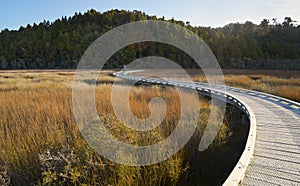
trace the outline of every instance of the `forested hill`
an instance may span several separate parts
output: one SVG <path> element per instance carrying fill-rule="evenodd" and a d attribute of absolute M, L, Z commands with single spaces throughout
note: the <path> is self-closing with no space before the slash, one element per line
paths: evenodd
<path fill-rule="evenodd" d="M 92 42 L 105 32 L 120 25 L 134 21 L 143 20 L 164 20 L 166 19 L 147 15 L 139 11 L 127 11 L 113 10 L 101 13 L 94 10 L 90 10 L 83 14 L 77 13 L 72 17 L 63 17 L 53 22 L 45 21 L 39 24 L 27 25 L 26 28 L 20 27 L 18 31 L 3 30 L 0 34 L 0 69 L 32 69 L 75 68 L 82 54 Z M 258 25 L 248 22 L 242 24 L 238 23 L 229 24 L 221 28 L 193 27 L 183 21 L 167 20 L 186 27 L 198 34 L 209 46 L 218 59 L 223 68 L 241 68 L 264 69 L 285 69 L 300 70 L 300 26 L 293 26 L 294 22 L 289 16 L 279 23 L 276 19 L 269 21 L 265 19 Z M 195 64 L 186 54 L 171 46 L 151 42 L 137 44 L 124 48 L 113 56 L 106 65 L 107 68 L 120 68 L 124 63 L 128 63 L 137 58 L 153 55 L 165 57 L 178 62 L 182 66 L 188 68 L 196 68 Z"/>

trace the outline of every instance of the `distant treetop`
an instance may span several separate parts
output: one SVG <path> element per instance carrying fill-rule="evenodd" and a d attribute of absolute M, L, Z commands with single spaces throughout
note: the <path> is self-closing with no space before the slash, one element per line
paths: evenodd
<path fill-rule="evenodd" d="M 165 20 L 165 17 L 158 18 L 137 10 L 132 11 L 120 10 L 116 9 L 101 13 L 91 9 L 84 13 L 77 12 L 71 17 L 62 17 L 52 22 L 45 20 L 40 23 L 29 24 L 25 27 L 21 26 L 18 31 L 12 31 L 5 29 L 0 32 L 0 69 L 12 69 L 75 68 L 83 53 L 91 43 L 104 33 L 111 29 L 129 22 L 144 20 L 159 20 L 167 21 L 184 26 L 199 35 L 210 47 L 223 68 L 268 68 L 273 67 L 280 61 L 276 68 L 297 68 L 286 61 L 299 61 L 294 63 L 299 64 L 300 54 L 300 26 L 296 26 L 297 22 L 290 17 L 286 17 L 281 24 L 276 18 L 268 19 L 262 19 L 261 23 L 257 25 L 249 21 L 242 23 L 231 23 L 221 28 L 199 27 L 193 27 L 189 21 L 184 22 L 173 18 L 170 20 Z M 189 68 L 196 68 L 194 62 L 188 55 L 174 47 L 158 43 L 145 42 L 145 43 L 136 44 L 126 47 L 113 55 L 107 64 L 105 68 L 121 68 L 126 64 L 137 58 L 154 55 L 168 58 L 177 62 L 184 67 Z"/>

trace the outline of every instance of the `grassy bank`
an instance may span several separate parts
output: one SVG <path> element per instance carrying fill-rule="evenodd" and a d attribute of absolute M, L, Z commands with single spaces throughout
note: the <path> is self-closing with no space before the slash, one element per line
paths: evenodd
<path fill-rule="evenodd" d="M 262 71 L 240 70 L 224 70 L 224 76 L 226 85 L 234 87 L 242 88 L 264 92 L 268 93 L 289 99 L 300 102 L 300 75 L 299 71 Z M 206 78 L 202 75 L 196 75 L 196 73 L 192 73 L 193 79 L 200 82 L 206 82 Z"/>
<path fill-rule="evenodd" d="M 300 71 L 293 71 L 271 70 L 242 70 L 228 69 L 224 69 L 223 72 L 224 78 L 226 85 L 234 87 L 242 88 L 264 92 L 272 94 L 289 99 L 300 102 Z M 157 74 L 157 76 L 170 78 L 179 79 L 183 76 L 182 72 L 178 71 L 174 72 L 173 70 L 165 71 L 167 70 L 151 70 L 153 71 L 141 72 L 149 76 L 153 74 Z M 204 74 L 201 70 L 194 69 L 190 69 L 186 71 L 191 77 L 194 81 L 203 82 L 207 82 L 207 79 Z M 213 77 L 215 74 L 215 70 L 207 71 L 207 75 Z"/>
<path fill-rule="evenodd" d="M 224 178 L 239 156 L 239 152 L 236 152 L 235 148 L 242 149 L 243 140 L 245 136 L 232 140 L 238 132 L 234 126 L 239 126 L 239 119 L 241 115 L 239 111 L 228 111 L 220 132 L 213 144 L 207 151 L 199 154 L 196 149 L 201 135 L 206 126 L 211 107 L 209 99 L 200 96 L 200 109 L 198 127 L 192 139 L 186 147 L 166 161 L 151 166 L 133 167 L 117 164 L 102 157 L 91 149 L 81 135 L 74 119 L 72 108 L 72 82 L 74 73 L 70 71 L 34 72 L 21 71 L 0 73 L 0 176 L 2 183 L 7 182 L 16 185 L 41 184 L 48 185 L 81 185 L 85 184 L 92 185 L 182 185 L 188 182 L 194 183 L 195 177 L 202 178 L 196 183 L 205 182 L 209 171 L 205 172 L 206 167 L 212 167 L 225 162 L 224 168 L 214 172 L 211 176 L 210 181 L 214 180 L 213 176 L 217 173 L 219 182 Z M 111 82 L 115 80 L 107 72 L 99 77 L 96 90 L 97 109 L 101 120 L 118 139 L 128 143 L 142 145 L 152 144 L 166 138 L 173 130 L 176 125 L 180 108 L 176 91 L 172 88 L 163 88 L 152 86 L 145 87 L 141 86 L 133 89 L 130 96 L 132 111 L 138 118 L 147 118 L 149 114 L 148 102 L 157 95 L 165 99 L 168 107 L 167 114 L 160 127 L 143 134 L 126 128 L 115 116 L 110 101 Z M 224 154 L 223 158 L 216 161 L 211 157 L 219 157 L 220 151 Z M 188 92 L 183 92 L 185 99 L 193 100 Z M 83 84 L 88 87 L 90 79 L 82 79 Z M 238 143 L 238 147 L 228 147 Z M 158 113 L 161 108 L 155 108 Z M 236 153 L 232 160 L 232 153 Z M 117 85 L 121 88 L 126 85 Z M 206 162 L 202 166 L 200 162 Z"/>

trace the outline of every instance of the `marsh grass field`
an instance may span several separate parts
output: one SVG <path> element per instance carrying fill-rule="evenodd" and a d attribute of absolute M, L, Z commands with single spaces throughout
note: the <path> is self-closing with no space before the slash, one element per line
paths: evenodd
<path fill-rule="evenodd" d="M 74 71 L 0 71 L 0 184 L 30 185 L 180 185 L 200 183 L 204 184 L 221 184 L 230 172 L 239 158 L 246 140 L 248 126 L 241 124 L 242 112 L 228 105 L 224 121 L 220 131 L 213 144 L 204 152 L 197 152 L 197 145 L 207 124 L 209 114 L 212 108 L 209 98 L 199 95 L 199 104 L 200 108 L 198 127 L 189 143 L 179 152 L 166 161 L 150 166 L 134 167 L 117 164 L 106 159 L 95 152 L 84 140 L 75 121 L 72 108 L 72 86 Z M 98 77 L 96 89 L 97 110 L 101 120 L 118 139 L 127 143 L 142 145 L 155 143 L 167 137 L 173 130 L 178 120 L 178 113 L 180 105 L 176 91 L 173 87 L 139 86 L 132 89 L 130 96 L 130 103 L 132 111 L 138 118 L 147 118 L 149 114 L 148 103 L 153 98 L 159 96 L 166 100 L 168 108 L 167 114 L 160 127 L 143 134 L 128 129 L 115 117 L 111 102 L 111 93 L 112 82 L 117 81 L 119 87 L 126 86 L 126 82 L 111 76 L 113 71 L 105 71 Z M 224 75 L 228 85 L 263 91 L 271 93 L 294 100 L 300 101 L 299 91 L 300 79 L 299 74 L 286 74 L 290 76 L 282 76 L 266 74 L 235 74 L 238 72 L 229 72 Z M 82 86 L 90 86 L 90 78 L 82 78 Z M 195 76 L 191 73 L 193 78 L 197 81 L 205 81 L 204 77 L 200 75 Z M 184 98 L 192 101 L 189 92 L 183 91 Z M 159 108 L 155 108 L 158 113 Z"/>
<path fill-rule="evenodd" d="M 223 70 L 226 85 L 230 86 L 235 87 L 258 91 L 268 93 L 299 102 L 300 102 L 300 71 L 291 71 L 269 70 Z M 202 76 L 195 76 L 193 79 L 196 81 L 205 82 L 205 78 Z"/>
<path fill-rule="evenodd" d="M 242 70 L 226 69 L 222 70 L 224 77 L 224 81 L 227 86 L 259 91 L 272 94 L 295 101 L 300 102 L 300 71 L 295 71 L 273 70 Z M 204 74 L 203 71 L 195 69 L 188 69 L 187 72 L 194 81 L 199 82 L 203 82 L 207 83 L 207 79 Z M 171 71 L 159 70 L 154 70 L 146 73 L 146 75 L 150 76 L 155 73 L 160 76 L 165 76 L 169 78 L 173 78 L 171 77 L 177 78 L 181 76 L 180 72 L 175 73 Z M 210 76 L 213 77 L 216 71 L 208 71 Z"/>

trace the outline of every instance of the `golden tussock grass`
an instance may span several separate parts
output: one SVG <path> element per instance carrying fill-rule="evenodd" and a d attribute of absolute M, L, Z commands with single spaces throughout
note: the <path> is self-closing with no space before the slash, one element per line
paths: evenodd
<path fill-rule="evenodd" d="M 7 168 L 12 183 L 16 185 L 35 184 L 44 184 L 79 185 L 84 184 L 95 185 L 169 185 L 182 184 L 189 176 L 190 161 L 198 142 L 194 136 L 187 147 L 166 161 L 151 166 L 133 167 L 117 164 L 105 159 L 93 151 L 82 137 L 74 117 L 72 107 L 72 84 L 74 72 L 70 71 L 24 71 L 14 72 L 0 73 L 0 165 Z M 108 71 L 98 77 L 96 89 L 96 104 L 100 119 L 115 137 L 124 142 L 136 145 L 147 145 L 156 143 L 170 135 L 176 126 L 181 105 L 178 99 L 178 94 L 175 89 L 152 86 L 138 86 L 132 89 L 129 98 L 132 113 L 139 118 L 144 119 L 150 116 L 149 101 L 157 96 L 164 99 L 167 106 L 167 114 L 160 126 L 148 132 L 137 132 L 127 127 L 115 117 L 111 101 L 111 83 L 115 80 L 120 84 L 115 86 L 120 90 L 124 88 L 124 81 L 110 77 L 111 71 Z M 212 109 L 209 100 L 199 99 L 200 108 L 198 126 L 198 138 L 205 129 L 209 114 Z M 226 143 L 226 139 L 232 135 L 226 120 L 213 145 L 216 146 Z M 194 100 L 189 92 L 182 91 L 183 99 L 191 105 Z M 82 86 L 89 86 L 92 79 L 87 76 L 82 76 Z M 161 108 L 154 105 L 154 113 L 160 113 Z"/>
<path fill-rule="evenodd" d="M 91 150 L 81 136 L 73 115 L 72 104 L 72 84 L 74 72 L 64 72 L 56 71 L 46 72 L 42 71 L 34 72 L 8 72 L 0 74 L 0 166 L 7 167 L 13 184 L 30 184 L 34 183 L 55 184 L 79 184 L 128 185 L 139 185 L 175 184 L 186 175 L 189 166 L 186 156 L 187 152 L 180 152 L 168 160 L 157 165 L 142 167 L 132 167 L 115 164 L 101 157 Z M 146 118 L 150 115 L 148 104 L 152 98 L 159 96 L 165 99 L 168 106 L 167 116 L 163 122 L 164 126 L 156 129 L 143 135 L 123 127 L 122 123 L 115 118 L 110 98 L 111 85 L 106 83 L 112 82 L 115 78 L 108 76 L 111 72 L 99 76 L 96 91 L 96 103 L 100 118 L 108 126 L 113 126 L 109 129 L 121 140 L 134 144 L 151 144 L 167 137 L 173 130 L 178 119 L 178 111 L 181 105 L 175 101 L 179 99 L 174 89 L 170 88 L 164 89 L 157 87 L 147 87 L 147 92 L 144 87 L 135 87 L 130 94 L 130 102 L 133 113 L 139 118 Z M 59 172 L 46 167 L 42 172 L 40 155 L 49 150 L 57 153 L 62 148 L 70 149 L 75 148 L 80 161 L 63 167 Z M 199 105 L 202 107 L 200 124 L 204 130 L 210 107 L 209 102 L 200 99 Z M 189 93 L 183 93 L 185 99 L 190 103 L 194 100 Z M 85 82 L 90 80 L 84 76 L 82 80 L 84 86 L 91 86 Z M 220 143 L 227 136 L 220 133 Z M 225 133 L 228 129 L 224 125 L 222 129 Z M 154 107 L 155 112 L 159 112 L 160 108 Z M 86 165 L 79 162 L 91 162 Z M 84 167 L 90 167 L 93 165 L 91 170 Z M 120 89 L 123 85 L 118 85 Z"/>
<path fill-rule="evenodd" d="M 225 74 L 224 78 L 225 80 L 226 85 L 234 87 L 242 88 L 264 92 L 272 94 L 289 99 L 300 102 L 300 76 L 295 76 L 289 77 L 285 76 L 275 75 L 265 75 L 267 74 L 262 75 L 258 74 L 259 75 L 254 75 L 250 74 L 246 75 L 241 75 L 239 74 L 235 75 L 229 74 Z M 203 80 L 203 76 L 196 76 L 192 78 L 196 81 L 203 82 L 207 82 Z"/>

